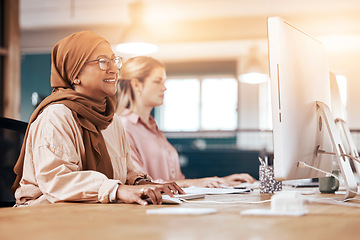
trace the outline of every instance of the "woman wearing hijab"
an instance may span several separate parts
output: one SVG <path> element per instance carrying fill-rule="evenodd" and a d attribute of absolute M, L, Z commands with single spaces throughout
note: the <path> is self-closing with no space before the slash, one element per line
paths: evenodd
<path fill-rule="evenodd" d="M 150 114 L 153 108 L 162 104 L 164 98 L 166 74 L 165 66 L 155 58 L 140 56 L 128 59 L 120 71 L 119 76 L 120 81 L 118 93 L 118 106 L 116 111 L 119 115 L 123 123 L 124 127 L 131 149 L 131 156 L 137 168 L 142 171 L 147 173 L 158 182 L 175 181 L 181 187 L 197 186 L 200 187 L 220 187 L 223 185 L 237 185 L 243 182 L 248 182 L 252 183 L 256 180 L 247 173 L 230 175 L 225 177 L 211 177 L 195 179 L 186 179 L 180 168 L 179 157 L 175 148 L 169 143 L 164 135 L 158 128 L 154 119 Z"/>
<path fill-rule="evenodd" d="M 71 35 L 59 41 L 54 47 L 52 52 L 51 83 L 53 90 L 50 96 L 43 100 L 31 116 L 20 155 L 14 170 L 17 176 L 12 188 L 15 193 L 16 202 L 17 206 L 34 205 L 67 201 L 96 202 L 106 203 L 117 201 L 128 203 L 135 202 L 144 205 L 148 203 L 142 199 L 149 197 L 154 204 L 161 204 L 162 200 L 161 193 L 171 195 L 184 192 L 175 183 L 165 184 L 150 184 L 151 179 L 147 174 L 138 172 L 135 168 L 130 157 L 129 148 L 120 120 L 114 113 L 115 109 L 115 97 L 118 72 L 122 64 L 121 58 L 115 56 L 109 43 L 103 38 L 92 32 L 82 31 Z"/>

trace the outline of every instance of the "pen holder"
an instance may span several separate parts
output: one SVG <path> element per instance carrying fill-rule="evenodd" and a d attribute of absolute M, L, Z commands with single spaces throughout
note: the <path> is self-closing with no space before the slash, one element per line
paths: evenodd
<path fill-rule="evenodd" d="M 259 168 L 259 173 L 260 189 L 260 193 L 273 193 L 277 191 L 281 191 L 282 189 L 282 182 L 278 181 L 275 180 L 274 175 L 274 170 L 273 166 L 268 166 L 260 165 Z"/>

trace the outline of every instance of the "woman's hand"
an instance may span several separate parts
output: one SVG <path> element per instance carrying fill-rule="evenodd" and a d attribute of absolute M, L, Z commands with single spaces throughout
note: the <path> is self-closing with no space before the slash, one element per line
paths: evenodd
<path fill-rule="evenodd" d="M 123 202 L 128 203 L 137 203 L 141 205 L 145 205 L 149 204 L 144 200 L 149 197 L 154 205 L 162 204 L 162 193 L 172 196 L 175 194 L 182 194 L 186 193 L 174 182 L 169 183 L 159 184 L 149 183 L 151 184 L 132 186 L 134 185 L 120 185 L 117 191 L 117 199 Z"/>
<path fill-rule="evenodd" d="M 138 184 L 140 185 L 150 185 L 154 186 L 155 185 L 163 189 L 163 193 L 172 197 L 174 193 L 175 194 L 185 194 L 185 193 L 181 188 L 176 182 L 171 182 L 157 183 L 151 182 L 143 181 Z"/>
<path fill-rule="evenodd" d="M 241 173 L 243 174 L 233 174 L 222 178 L 227 182 L 225 184 L 229 186 L 234 186 L 239 184 L 243 182 L 253 183 L 257 180 L 250 175 L 246 173 Z"/>
<path fill-rule="evenodd" d="M 223 187 L 224 186 L 235 186 L 243 182 L 247 182 L 252 183 L 256 181 L 253 177 L 248 174 L 234 174 L 224 177 L 211 177 L 195 179 L 191 179 L 177 180 L 176 182 L 182 187 L 189 187 L 194 186 L 198 187 L 219 188 Z"/>
<path fill-rule="evenodd" d="M 223 184 L 224 186 L 227 182 L 224 179 L 216 177 L 206 177 L 208 178 L 190 179 L 178 180 L 177 183 L 182 187 L 187 187 L 194 186 L 199 187 L 218 188 L 222 187 Z"/>

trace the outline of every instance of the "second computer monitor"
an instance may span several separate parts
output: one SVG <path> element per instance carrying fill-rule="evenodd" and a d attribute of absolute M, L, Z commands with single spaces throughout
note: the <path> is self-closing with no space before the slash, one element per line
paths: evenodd
<path fill-rule="evenodd" d="M 338 127 L 340 134 L 345 153 L 355 158 L 359 158 L 359 154 L 354 141 L 348 125 L 346 119 L 346 109 L 342 101 L 339 88 L 337 81 L 336 76 L 333 72 L 330 72 L 330 76 L 331 98 L 331 103 L 332 105 L 331 110 L 337 127 Z M 352 163 L 358 179 L 360 179 L 360 163 L 356 161 L 350 160 Z"/>

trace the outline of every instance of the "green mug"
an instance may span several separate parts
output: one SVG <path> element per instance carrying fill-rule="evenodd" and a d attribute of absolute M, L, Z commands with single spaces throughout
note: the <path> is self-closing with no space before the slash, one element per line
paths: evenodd
<path fill-rule="evenodd" d="M 332 176 L 325 176 L 327 177 L 323 177 L 319 178 L 319 189 L 321 193 L 333 193 L 339 189 L 339 181 L 335 178 Z M 339 171 L 337 170 L 333 170 L 332 173 L 333 175 L 338 176 L 339 176 Z"/>

